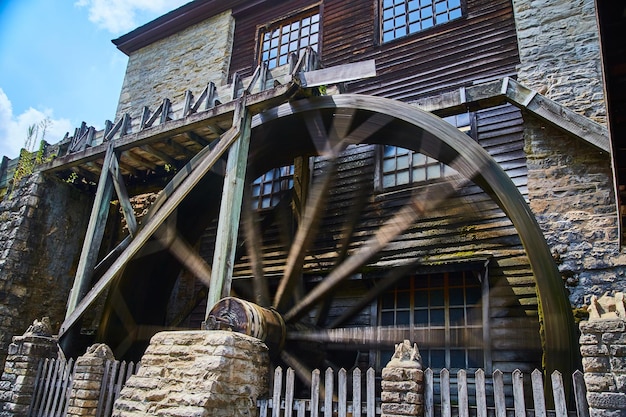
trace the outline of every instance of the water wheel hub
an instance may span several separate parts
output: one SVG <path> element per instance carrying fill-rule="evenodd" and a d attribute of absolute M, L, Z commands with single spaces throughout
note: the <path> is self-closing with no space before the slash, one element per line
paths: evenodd
<path fill-rule="evenodd" d="M 205 327 L 210 330 L 230 330 L 257 338 L 263 341 L 274 355 L 282 350 L 285 342 L 286 328 L 285 323 L 281 315 L 275 310 L 265 308 L 248 301 L 233 297 L 225 297 L 216 303 L 209 313 Z"/>

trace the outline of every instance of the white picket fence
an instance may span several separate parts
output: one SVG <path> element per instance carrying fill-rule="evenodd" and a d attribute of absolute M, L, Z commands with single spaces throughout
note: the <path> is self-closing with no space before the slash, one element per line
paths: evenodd
<path fill-rule="evenodd" d="M 582 373 L 576 370 L 572 377 L 574 403 L 568 411 L 562 374 L 556 371 L 551 375 L 553 409 L 547 410 L 543 377 L 539 369 L 530 374 L 530 393 L 525 393 L 523 372 L 517 370 L 506 376 L 498 369 L 488 379 L 481 368 L 474 373 L 472 384 L 468 383 L 468 373 L 464 370 L 457 371 L 455 383 L 451 384 L 450 372 L 444 368 L 437 377 L 430 368 L 424 371 L 424 417 L 433 417 L 590 417 L 585 396 L 585 387 Z M 289 367 L 284 376 L 282 368 L 277 367 L 274 374 L 274 381 L 271 398 L 258 399 L 257 404 L 260 417 L 317 417 L 322 416 L 351 417 L 373 417 L 381 415 L 381 403 L 377 401 L 375 373 L 371 368 L 363 376 L 361 370 L 355 369 L 351 375 L 351 384 L 347 370 L 341 369 L 336 373 L 329 367 L 324 374 L 324 380 L 320 381 L 320 370 L 314 370 L 310 377 L 311 390 L 303 400 L 295 398 L 297 389 L 295 371 Z M 532 404 L 527 404 L 527 399 L 532 397 Z"/>

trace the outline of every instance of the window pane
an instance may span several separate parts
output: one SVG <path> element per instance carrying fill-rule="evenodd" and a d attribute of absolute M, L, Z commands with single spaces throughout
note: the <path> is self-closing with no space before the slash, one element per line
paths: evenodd
<path fill-rule="evenodd" d="M 431 309 L 430 312 L 430 324 L 433 325 L 444 325 L 445 323 L 445 313 L 444 309 Z"/>
<path fill-rule="evenodd" d="M 446 366 L 445 363 L 445 351 L 443 350 L 439 350 L 431 349 L 430 352 L 430 362 L 429 367 L 434 368 L 443 368 Z"/>
<path fill-rule="evenodd" d="M 466 354 L 465 350 L 460 350 L 452 349 L 450 352 L 450 367 L 453 368 L 466 368 L 466 360 L 465 356 Z"/>
<path fill-rule="evenodd" d="M 449 313 L 450 317 L 450 325 L 453 326 L 461 326 L 465 324 L 465 315 L 464 308 L 460 307 L 462 308 L 451 308 Z"/>
<path fill-rule="evenodd" d="M 444 304 L 444 291 L 442 290 L 431 290 L 430 297 L 430 305 L 433 306 L 443 306 Z"/>
<path fill-rule="evenodd" d="M 464 289 L 462 288 L 450 288 L 449 291 L 449 304 L 452 306 L 463 306 L 464 304 Z"/>
<path fill-rule="evenodd" d="M 404 172 L 400 172 L 397 174 L 397 178 L 396 180 L 398 185 L 408 184 L 410 181 L 409 175 L 409 171 L 402 171 Z"/>
<path fill-rule="evenodd" d="M 428 310 L 424 309 L 425 310 L 416 310 L 414 313 L 414 322 L 415 326 L 426 326 L 429 324 L 428 317 Z"/>
<path fill-rule="evenodd" d="M 393 293 L 387 293 L 383 295 L 382 299 L 382 303 L 381 305 L 383 309 L 391 309 L 395 307 L 395 294 Z"/>
<path fill-rule="evenodd" d="M 396 314 L 396 320 L 395 324 L 398 325 L 406 325 L 410 324 L 410 311 L 398 311 Z"/>
<path fill-rule="evenodd" d="M 408 292 L 399 292 L 397 295 L 397 308 L 409 308 L 410 306 L 410 293 Z"/>
<path fill-rule="evenodd" d="M 384 326 L 389 326 L 394 324 L 394 313 L 395 312 L 392 311 L 388 312 L 383 312 L 381 315 L 381 325 Z"/>

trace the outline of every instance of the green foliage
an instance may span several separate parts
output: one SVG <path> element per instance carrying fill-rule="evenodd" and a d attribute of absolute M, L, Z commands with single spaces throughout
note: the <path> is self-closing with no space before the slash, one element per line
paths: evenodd
<path fill-rule="evenodd" d="M 21 150 L 19 158 L 13 177 L 13 185 L 17 184 L 23 178 L 32 174 L 36 166 L 54 159 L 55 154 L 45 158 L 45 137 L 51 122 L 48 117 L 40 122 L 29 126 L 27 131 L 27 135 L 24 146 Z M 39 141 L 39 147 L 35 151 L 35 144 Z"/>

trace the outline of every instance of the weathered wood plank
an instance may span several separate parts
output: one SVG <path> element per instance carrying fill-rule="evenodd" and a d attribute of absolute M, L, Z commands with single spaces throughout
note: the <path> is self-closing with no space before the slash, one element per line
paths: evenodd
<path fill-rule="evenodd" d="M 114 156 L 111 161 L 109 168 L 115 190 L 121 206 L 122 210 L 130 235 L 134 236 L 137 230 L 137 221 L 135 217 L 134 210 L 128 196 L 128 193 L 124 181 L 124 179 L 120 171 L 119 165 L 116 157 Z"/>
<path fill-rule="evenodd" d="M 531 378 L 533 397 L 534 406 L 535 412 L 535 417 L 546 417 L 546 408 L 542 373 L 536 368 L 531 374 Z"/>
<path fill-rule="evenodd" d="M 483 369 L 478 369 L 475 373 L 475 379 L 476 401 L 477 417 L 487 417 L 486 387 L 485 386 L 485 373 Z"/>
<path fill-rule="evenodd" d="M 324 417 L 333 417 L 333 402 L 334 380 L 334 374 L 332 368 L 328 368 L 325 372 L 324 389 Z"/>
<path fill-rule="evenodd" d="M 449 371 L 445 368 L 440 371 L 440 380 L 441 402 L 441 417 L 451 417 L 451 407 L 450 386 L 450 382 Z"/>
<path fill-rule="evenodd" d="M 375 376 L 375 372 L 373 368 L 369 368 L 366 373 L 366 380 L 367 388 L 366 386 L 367 400 L 367 417 L 375 417 Z"/>
<path fill-rule="evenodd" d="M 280 417 L 281 415 L 280 411 L 282 384 L 282 380 L 283 374 L 282 369 L 279 365 L 274 372 L 274 381 L 272 403 L 272 417 Z"/>
<path fill-rule="evenodd" d="M 352 80 L 368 78 L 376 76 L 376 68 L 375 59 L 365 61 L 335 66 L 328 68 L 304 72 L 299 72 L 299 80 L 302 87 L 314 87 L 324 85 L 335 84 Z"/>
<path fill-rule="evenodd" d="M 523 373 L 517 368 L 512 374 L 513 397 L 514 401 L 515 417 L 525 417 L 526 413 L 523 382 Z"/>
<path fill-rule="evenodd" d="M 503 374 L 499 369 L 493 372 L 494 403 L 495 409 L 495 417 L 506 417 L 506 407 L 504 389 Z"/>
<path fill-rule="evenodd" d="M 114 142 L 107 143 L 107 149 L 91 213 L 81 253 L 73 286 L 68 299 L 66 314 L 66 320 L 74 310 L 89 288 L 92 271 L 97 261 L 97 257 L 104 233 L 109 212 L 109 206 L 113 191 L 113 182 L 109 174 L 109 168 L 113 159 L 115 158 L 114 149 Z"/>
<path fill-rule="evenodd" d="M 319 407 L 320 385 L 320 371 L 316 368 L 312 373 L 311 377 L 312 381 L 311 384 L 311 398 L 310 409 L 311 417 L 319 417 Z"/>
<path fill-rule="evenodd" d="M 347 417 L 347 373 L 345 369 L 341 368 L 338 373 L 338 417 Z"/>
<path fill-rule="evenodd" d="M 353 394 L 352 409 L 352 417 L 361 417 L 362 406 L 361 389 L 361 380 L 362 376 L 359 368 L 355 368 L 353 372 L 353 385 L 352 390 Z"/>
<path fill-rule="evenodd" d="M 285 385 L 285 405 L 284 410 L 285 408 L 284 417 L 291 417 L 293 413 L 294 390 L 295 388 L 295 373 L 292 368 L 288 368 L 287 371 Z"/>
<path fill-rule="evenodd" d="M 580 370 L 576 370 L 572 375 L 574 395 L 574 398 L 576 406 L 577 416 L 580 417 L 589 417 L 589 407 L 587 403 L 586 396 L 586 387 L 583 374 Z"/>
<path fill-rule="evenodd" d="M 207 300 L 207 308 L 205 318 L 209 315 L 211 308 L 222 298 L 229 295 L 231 287 L 232 277 L 241 213 L 250 139 L 252 114 L 245 105 L 246 96 L 239 103 L 240 107 L 234 117 L 234 124 L 240 131 L 239 136 L 229 151 L 219 213 L 217 233 L 218 238 L 214 252 L 212 269 L 213 273 Z"/>
<path fill-rule="evenodd" d="M 554 371 L 551 376 L 553 399 L 554 399 L 555 413 L 556 417 L 567 417 L 567 406 L 565 396 L 565 391 L 562 374 L 558 371 Z"/>
<path fill-rule="evenodd" d="M 431 368 L 427 368 L 424 373 L 424 417 L 434 417 L 434 379 L 433 372 Z"/>
<path fill-rule="evenodd" d="M 465 370 L 462 369 L 458 371 L 457 376 L 458 403 L 458 417 L 469 417 L 468 387 L 467 382 L 467 374 Z"/>

